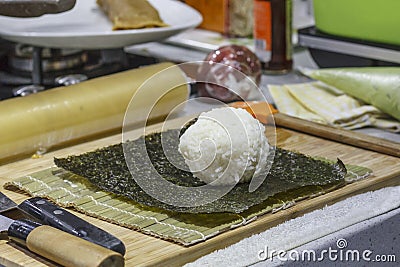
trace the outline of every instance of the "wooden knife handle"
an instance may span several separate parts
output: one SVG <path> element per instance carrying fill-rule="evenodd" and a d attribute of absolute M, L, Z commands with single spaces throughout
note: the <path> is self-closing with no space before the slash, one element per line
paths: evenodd
<path fill-rule="evenodd" d="M 397 157 L 400 157 L 400 143 L 393 142 L 380 138 L 352 131 L 341 129 L 326 125 L 316 123 L 280 113 L 271 105 L 266 102 L 248 101 L 249 102 L 238 101 L 238 102 L 229 103 L 232 107 L 245 109 L 256 118 L 265 124 L 270 123 L 268 119 L 273 115 L 276 126 L 293 130 L 335 141 L 373 151 Z"/>
<path fill-rule="evenodd" d="M 331 126 L 316 123 L 297 118 L 280 113 L 276 113 L 274 116 L 275 123 L 277 126 L 286 128 L 309 134 L 331 140 L 374 151 L 398 157 L 400 157 L 400 144 L 379 138 L 356 132 L 335 128 Z"/>
<path fill-rule="evenodd" d="M 88 266 L 124 266 L 124 259 L 122 255 L 118 253 L 105 248 L 64 232 L 53 227 L 45 225 L 41 225 L 30 232 L 26 240 L 26 245 L 29 250 L 55 262 L 65 266 L 74 266 L 79 267 Z"/>
<path fill-rule="evenodd" d="M 42 224 L 48 225 L 68 233 L 79 237 L 90 242 L 117 252 L 124 256 L 126 250 L 124 244 L 118 238 L 103 230 L 60 207 L 41 197 L 34 197 L 24 201 L 18 205 L 18 208 L 23 211 L 41 221 Z"/>

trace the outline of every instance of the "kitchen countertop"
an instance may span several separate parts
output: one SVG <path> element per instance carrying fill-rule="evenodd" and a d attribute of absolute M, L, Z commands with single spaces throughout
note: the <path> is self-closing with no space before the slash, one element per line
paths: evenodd
<path fill-rule="evenodd" d="M 333 233 L 321 235 L 321 237 L 296 248 L 299 252 L 313 249 L 319 251 L 332 247 L 334 243 L 343 238 L 351 244 L 353 249 L 369 249 L 373 250 L 379 248 L 381 253 L 394 253 L 393 247 L 398 247 L 400 228 L 399 223 L 392 223 L 400 218 L 400 197 L 393 196 L 397 206 L 395 209 L 373 217 L 368 216 L 368 212 L 365 212 L 365 219 L 353 225 L 345 227 Z M 140 45 L 127 48 L 127 52 L 145 56 L 149 56 L 157 58 L 161 61 L 166 60 L 176 62 L 199 61 L 204 59 L 208 52 L 191 49 L 186 47 L 179 47 L 165 43 L 149 43 L 151 44 Z M 306 49 L 296 46 L 294 56 L 294 71 L 284 75 L 263 75 L 261 81 L 260 88 L 268 101 L 272 103 L 273 101 L 268 91 L 268 84 L 299 83 L 309 81 L 309 78 L 303 76 L 295 70 L 299 67 L 318 68 Z M 203 257 L 188 266 L 204 266 L 204 264 L 212 264 L 213 258 L 240 253 L 242 246 L 246 246 L 249 240 L 244 240 L 221 251 Z M 192 99 L 183 111 L 182 115 L 194 114 L 211 109 L 215 106 L 203 102 Z M 400 134 L 393 133 L 371 128 L 365 128 L 356 131 L 363 133 L 386 139 L 400 143 Z M 301 262 L 276 260 L 272 261 L 262 261 L 256 264 L 257 267 L 266 266 L 273 266 L 297 264 Z M 332 217 L 339 216 L 342 209 L 347 202 L 343 201 L 335 204 L 337 207 L 328 211 L 321 210 L 320 216 L 329 216 L 323 212 L 329 212 Z M 224 262 L 219 261 L 218 264 L 222 266 L 240 266 L 235 259 L 227 260 Z M 374 192 L 370 192 L 376 196 L 375 203 L 377 205 L 386 199 L 384 195 Z M 328 266 L 332 265 L 332 260 L 326 259 L 318 264 Z M 356 200 L 359 205 L 368 200 L 367 197 L 362 196 Z M 358 266 L 362 266 L 366 263 L 365 262 L 352 262 L 352 265 Z M 249 237 L 251 243 L 257 243 L 257 237 Z M 335 264 L 344 266 L 346 262 L 335 262 Z M 312 221 L 316 228 L 320 226 L 317 221 Z M 255 248 L 262 248 L 266 244 L 261 243 Z M 313 263 L 310 262 L 302 262 L 305 266 Z M 386 266 L 394 266 L 394 263 L 386 263 Z M 246 264 L 254 264 L 254 261 L 249 260 Z M 397 263 L 399 260 L 400 255 L 397 254 Z M 382 248 L 381 242 L 386 243 Z M 369 244 L 365 244 L 368 240 Z"/>
<path fill-rule="evenodd" d="M 379 230 L 375 231 L 376 225 L 382 225 L 386 229 L 384 237 L 388 240 L 385 245 L 396 247 L 396 239 L 391 236 L 393 232 L 399 233 L 398 225 L 391 222 L 396 219 L 400 213 L 400 204 L 398 191 L 400 187 L 398 186 L 359 195 L 344 200 L 324 208 L 308 213 L 303 216 L 288 221 L 259 234 L 245 239 L 227 248 L 217 252 L 228 256 L 224 262 L 219 261 L 217 266 L 239 266 L 255 264 L 259 266 L 267 266 L 281 263 L 274 261 L 263 261 L 258 263 L 254 260 L 258 251 L 268 245 L 264 239 L 257 239 L 274 231 L 282 233 L 298 233 L 299 238 L 295 238 L 298 245 L 287 249 L 323 249 L 332 246 L 332 241 L 336 241 L 340 238 L 344 238 L 358 249 L 365 249 L 360 243 L 368 240 L 373 245 L 381 239 L 377 238 L 383 233 Z M 262 79 L 261 88 L 266 97 L 270 99 L 267 85 L 272 83 L 276 84 L 307 81 L 306 77 L 300 75 L 294 71 L 286 75 L 272 76 L 263 75 Z M 190 103 L 178 115 L 179 117 L 194 114 L 215 107 L 211 105 L 200 101 L 192 97 Z M 211 253 L 193 262 L 188 266 L 205 266 L 204 262 L 211 266 L 216 266 L 218 261 L 214 261 L 216 253 Z M 296 49 L 295 58 L 295 66 L 310 59 L 306 50 L 302 49 Z M 246 251 L 253 254 L 253 258 L 248 261 L 235 261 L 235 257 L 229 255 L 242 255 L 240 251 Z M 167 45 L 154 43 L 143 48 L 138 48 L 142 54 L 151 52 L 151 48 L 158 50 Z M 206 53 L 187 49 L 183 49 L 175 47 L 170 47 L 189 58 L 190 51 L 195 53 L 202 58 Z M 324 222 L 315 218 L 335 218 L 342 219 L 342 224 L 335 224 L 335 220 L 329 220 L 332 224 L 329 228 Z M 130 231 L 128 245 L 136 242 L 134 236 L 142 234 Z M 352 208 L 360 213 L 351 217 L 352 213 L 346 211 Z M 369 161 L 369 157 L 358 157 L 360 162 Z M 117 229 L 123 231 L 128 230 L 113 226 L 113 231 Z M 253 245 L 254 253 L 250 250 L 249 243 Z M 159 57 L 160 61 L 173 59 Z M 93 220 L 102 225 L 107 222 Z M 319 228 L 321 232 L 315 233 L 314 228 Z M 5 172 L 13 171 L 4 166 Z M 373 207 L 380 207 L 376 211 L 372 212 Z M 381 253 L 392 253 L 388 249 Z M 134 47 L 126 49 L 134 52 Z M 358 244 L 354 239 L 361 240 Z M 313 239 L 308 235 L 314 234 Z M 280 262 L 284 264 L 291 264 L 287 262 Z M 354 234 L 359 232 L 361 236 Z M 382 203 L 388 204 L 383 207 Z M 290 234 L 285 236 L 291 238 Z M 321 146 L 316 146 L 321 150 Z M 298 246 L 302 244 L 306 247 Z M 305 232 L 307 226 L 308 232 Z"/>
<path fill-rule="evenodd" d="M 240 258 L 242 251 L 251 252 L 248 242 L 257 250 L 250 254 L 254 257 L 242 257 L 242 260 L 252 260 L 257 259 L 257 252 L 266 245 L 270 244 L 271 239 L 253 240 L 255 233 L 266 234 L 274 230 L 275 246 L 281 249 L 283 245 L 292 244 L 279 237 L 275 233 L 279 233 L 284 237 L 301 244 L 306 240 L 310 241 L 332 231 L 335 232 L 345 226 L 380 214 L 383 210 L 382 203 L 386 209 L 393 209 L 393 205 L 398 205 L 398 197 L 400 193 L 392 190 L 368 195 L 355 195 L 359 198 L 348 198 L 356 194 L 376 190 L 384 186 L 393 186 L 398 184 L 397 180 L 400 173 L 400 159 L 390 156 L 304 134 L 286 129 L 277 128 L 277 141 L 284 148 L 300 151 L 306 154 L 333 159 L 339 155 L 343 162 L 366 167 L 375 171 L 373 176 L 355 183 L 350 184 L 329 193 L 299 202 L 287 209 L 274 213 L 266 214 L 247 224 L 227 231 L 198 244 L 188 247 L 184 247 L 174 243 L 166 241 L 123 227 L 79 213 L 76 214 L 117 236 L 125 243 L 127 250 L 126 257 L 126 266 L 179 266 L 194 260 L 195 266 L 204 266 L 201 261 L 212 256 L 217 248 L 221 249 L 234 243 L 234 252 L 228 257 L 221 264 L 213 259 L 208 266 L 243 266 L 254 262 L 235 262 L 231 264 L 234 259 L 233 254 Z M 34 179 L 32 173 L 54 166 L 54 158 L 58 158 L 82 153 L 120 142 L 122 137 L 118 134 L 70 146 L 45 153 L 39 159 L 28 158 L 2 165 L 0 169 L 0 180 L 1 184 L 28 174 L 29 179 Z M 26 254 L 26 250 L 18 250 L 3 240 L 0 246 L 0 264 L 4 258 L 25 266 L 41 266 L 42 259 L 35 257 L 31 254 Z M 326 224 L 307 217 L 302 223 L 297 220 L 302 214 L 309 215 L 311 210 L 320 211 L 316 217 L 332 223 L 328 228 Z M 15 191 L 7 191 L 6 194 L 19 204 L 27 196 Z M 176 120 L 165 122 L 172 127 L 179 127 L 189 119 L 184 117 Z M 156 124 L 149 127 L 149 131 L 160 129 L 164 125 Z M 43 188 L 46 192 L 48 187 L 42 185 L 39 180 L 39 191 L 41 195 Z M 353 207 L 357 213 L 347 212 L 346 206 Z M 137 136 L 142 134 L 143 128 L 135 129 Z M 57 185 L 54 192 L 57 199 L 60 192 Z M 196 259 L 202 255 L 207 255 L 200 259 L 200 264 Z M 295 229 L 286 226 L 289 222 Z M 329 211 L 324 206 L 329 205 Z M 235 249 L 236 245 L 242 250 Z M 165 222 L 170 222 L 168 217 Z M 338 205 L 330 205 L 337 202 Z"/>
<path fill-rule="evenodd" d="M 399 249 L 400 243 L 400 181 L 398 176 L 399 186 L 390 187 L 357 195 L 320 209 L 311 212 L 278 225 L 259 234 L 244 239 L 226 248 L 209 254 L 187 265 L 187 267 L 206 266 L 253 266 L 257 267 L 268 266 L 312 266 L 349 266 L 366 266 L 366 261 L 353 262 L 355 261 L 332 260 L 326 257 L 320 262 L 306 261 L 287 261 L 276 257 L 272 260 L 265 260 L 257 259 L 261 250 L 273 243 L 271 239 L 281 239 L 277 244 L 294 239 L 298 239 L 293 244 L 284 248 L 291 252 L 315 251 L 320 252 L 329 248 L 338 249 L 338 242 L 344 240 L 347 248 L 359 251 L 371 250 L 375 254 L 388 255 L 395 255 L 395 261 L 383 263 L 373 262 L 367 264 L 374 266 L 397 266 L 400 259 Z M 155 42 L 124 48 L 129 53 L 155 58 L 159 61 L 171 61 L 176 63 L 203 60 L 208 52 L 207 50 L 196 50 L 189 47 L 179 47 L 167 42 Z M 302 83 L 310 80 L 295 70 L 299 67 L 318 68 L 306 49 L 299 47 L 294 48 L 294 70 L 284 75 L 263 75 L 261 81 L 260 88 L 269 103 L 274 103 L 268 91 L 268 84 Z M 199 101 L 194 96 L 177 116 L 182 117 L 199 113 L 219 106 Z M 400 135 L 371 128 L 365 128 L 356 131 L 400 143 Z M 106 227 L 108 223 L 82 215 L 87 219 L 100 225 Z M 129 239 L 132 243 L 136 242 L 134 233 L 128 233 L 134 237 Z M 127 230 L 121 227 L 115 227 L 112 231 Z M 285 249 L 278 246 L 277 249 Z"/>

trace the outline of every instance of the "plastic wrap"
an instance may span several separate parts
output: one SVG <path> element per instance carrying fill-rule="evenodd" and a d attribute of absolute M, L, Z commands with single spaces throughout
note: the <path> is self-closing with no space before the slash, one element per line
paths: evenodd
<path fill-rule="evenodd" d="M 186 77 L 179 68 L 169 68 L 173 63 L 162 63 L 97 78 L 67 87 L 60 87 L 24 97 L 0 101 L 0 122 L 1 128 L 0 149 L 0 160 L 24 154 L 32 154 L 38 151 L 46 151 L 53 146 L 122 128 L 125 112 L 132 97 L 141 85 L 149 78 L 160 71 L 168 68 L 166 75 L 155 77 L 156 81 L 152 81 L 153 86 L 166 94 L 156 103 L 156 112 L 152 113 L 150 119 L 154 119 L 166 115 L 173 109 L 188 98 L 188 88 L 186 82 Z M 154 100 L 151 94 L 142 93 L 142 106 L 153 105 Z M 141 115 L 130 123 L 140 122 L 147 119 Z M 169 85 L 173 83 L 182 85 L 171 89 Z"/>
<path fill-rule="evenodd" d="M 259 96 L 258 86 L 261 80 L 261 64 L 256 55 L 251 50 L 244 46 L 238 45 L 225 45 L 209 53 L 199 68 L 197 76 L 197 81 L 201 81 L 198 87 L 198 95 L 202 97 L 211 97 L 226 102 L 241 100 L 249 100 L 255 96 Z"/>

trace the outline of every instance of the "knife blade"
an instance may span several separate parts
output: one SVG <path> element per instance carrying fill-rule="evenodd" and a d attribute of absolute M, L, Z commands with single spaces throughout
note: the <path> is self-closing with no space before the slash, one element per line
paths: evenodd
<path fill-rule="evenodd" d="M 17 208 L 25 213 L 41 222 L 43 224 L 49 225 L 63 231 L 93 243 L 112 250 L 124 255 L 126 251 L 124 244 L 121 240 L 100 228 L 95 226 L 62 208 L 43 198 L 37 197 L 31 198 L 24 201 L 18 205 L 0 191 L 0 212 L 12 209 Z"/>
<path fill-rule="evenodd" d="M 105 248 L 47 225 L 42 225 L 36 222 L 24 219 L 18 220 L 13 220 L 0 214 L 0 238 L 10 240 L 17 244 L 27 247 L 31 251 L 64 266 L 124 266 L 124 260 L 122 255 L 114 251 Z"/>
<path fill-rule="evenodd" d="M 16 208 L 17 208 L 17 204 L 1 192 L 0 193 L 0 213 L 12 210 Z"/>
<path fill-rule="evenodd" d="M 45 14 L 52 14 L 64 12 L 69 10 L 73 8 L 76 4 L 76 0 L 27 0 L 21 1 L 0 0 L 0 15 L 15 17 L 36 17 L 41 16 Z"/>

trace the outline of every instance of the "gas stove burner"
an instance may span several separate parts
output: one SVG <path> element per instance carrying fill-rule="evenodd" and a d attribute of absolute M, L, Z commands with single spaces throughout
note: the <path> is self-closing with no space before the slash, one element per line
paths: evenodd
<path fill-rule="evenodd" d="M 79 67 L 84 65 L 88 60 L 88 56 L 86 52 L 81 50 L 71 49 L 60 49 L 44 48 L 41 49 L 42 69 L 43 72 L 49 72 L 60 71 Z M 16 44 L 13 52 L 9 55 L 8 62 L 9 67 L 14 70 L 18 71 L 31 72 L 33 71 L 34 51 L 34 47 L 28 45 L 22 44 Z"/>
<path fill-rule="evenodd" d="M 124 48 L 99 50 L 92 49 L 88 50 L 64 49 L 43 48 L 10 42 L 5 42 L 0 37 L 0 49 L 0 53 L 0 72 L 0 100 L 6 99 L 18 96 L 22 96 L 57 87 L 72 85 L 86 80 L 134 68 L 145 65 L 157 63 L 157 60 L 153 58 L 142 57 L 124 52 Z"/>
<path fill-rule="evenodd" d="M 48 87 L 54 87 L 62 85 L 70 85 L 92 78 L 121 71 L 136 66 L 129 59 L 129 55 L 126 54 L 123 49 L 93 50 L 59 49 L 34 47 L 22 44 L 16 44 L 2 57 L 2 61 L 7 62 L 0 69 L 0 83 L 17 86 L 30 85 L 42 85 Z"/>
<path fill-rule="evenodd" d="M 13 89 L 12 92 L 14 96 L 26 96 L 32 94 L 37 93 L 41 91 L 45 90 L 45 87 L 37 85 L 26 85 L 28 86 L 24 86 L 18 87 Z"/>
<path fill-rule="evenodd" d="M 89 78 L 85 75 L 81 74 L 69 74 L 71 75 L 66 75 L 57 77 L 55 80 L 56 84 L 62 86 L 60 85 L 66 86 L 73 85 L 79 83 L 88 79 Z"/>

